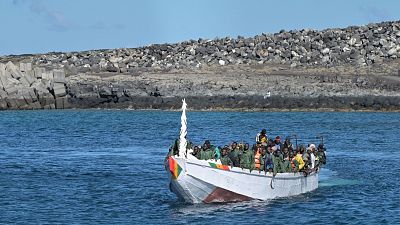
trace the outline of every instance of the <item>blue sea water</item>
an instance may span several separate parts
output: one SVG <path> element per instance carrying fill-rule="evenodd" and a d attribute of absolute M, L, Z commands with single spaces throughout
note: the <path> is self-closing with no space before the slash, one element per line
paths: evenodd
<path fill-rule="evenodd" d="M 168 181 L 163 162 L 167 149 L 179 132 L 180 112 L 148 111 L 72 111 L 0 111 L 0 224 L 400 224 L 400 146 L 400 114 L 396 113 L 272 112 L 188 112 L 188 137 L 194 142 L 199 144 L 207 138 L 217 145 L 223 145 L 234 140 L 252 142 L 256 133 L 266 127 L 271 136 L 297 134 L 301 143 L 319 142 L 316 136 L 322 134 L 327 148 L 328 163 L 320 174 L 320 186 L 316 191 L 298 196 L 268 201 L 253 201 L 241 203 L 192 205 L 180 202 L 168 189 Z"/>

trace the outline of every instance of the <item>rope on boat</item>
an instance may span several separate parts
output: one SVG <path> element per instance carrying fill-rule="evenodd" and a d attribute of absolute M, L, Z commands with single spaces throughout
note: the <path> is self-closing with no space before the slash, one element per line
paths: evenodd
<path fill-rule="evenodd" d="M 273 188 L 272 183 L 275 177 L 275 175 L 273 175 L 271 180 L 270 185 L 271 189 L 274 189 L 274 186 Z"/>

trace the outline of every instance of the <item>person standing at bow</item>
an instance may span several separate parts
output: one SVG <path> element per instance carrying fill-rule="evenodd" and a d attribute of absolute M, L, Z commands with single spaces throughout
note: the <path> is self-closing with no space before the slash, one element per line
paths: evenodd
<path fill-rule="evenodd" d="M 266 129 L 262 129 L 261 132 L 256 135 L 256 143 L 267 143 L 268 141 L 268 137 L 266 133 Z"/>

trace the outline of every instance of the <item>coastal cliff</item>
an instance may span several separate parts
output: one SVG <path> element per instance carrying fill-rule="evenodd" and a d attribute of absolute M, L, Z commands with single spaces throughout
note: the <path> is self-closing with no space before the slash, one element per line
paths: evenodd
<path fill-rule="evenodd" d="M 223 38 L 210 40 L 201 39 L 172 44 L 157 44 L 139 48 L 131 48 L 62 53 L 51 53 L 34 55 L 0 56 L 0 109 L 85 108 L 175 109 L 180 108 L 181 98 L 187 98 L 191 108 L 201 110 L 400 110 L 400 20 L 339 29 L 286 31 L 273 34 L 263 34 L 252 37 Z"/>

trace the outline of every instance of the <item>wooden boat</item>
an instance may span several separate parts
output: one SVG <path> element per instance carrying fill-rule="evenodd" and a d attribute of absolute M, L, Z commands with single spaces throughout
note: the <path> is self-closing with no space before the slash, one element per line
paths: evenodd
<path fill-rule="evenodd" d="M 168 162 L 166 166 L 170 176 L 170 190 L 183 200 L 190 203 L 234 202 L 241 201 L 246 201 L 254 199 L 265 200 L 281 197 L 293 196 L 312 191 L 318 188 L 319 171 L 314 171 L 306 176 L 302 173 L 279 173 L 274 176 L 273 173 L 267 173 L 256 170 L 251 171 L 244 169 L 222 165 L 219 161 L 211 160 L 199 160 L 191 154 L 186 148 L 186 103 L 183 99 L 179 152 L 178 155 L 168 157 Z"/>

